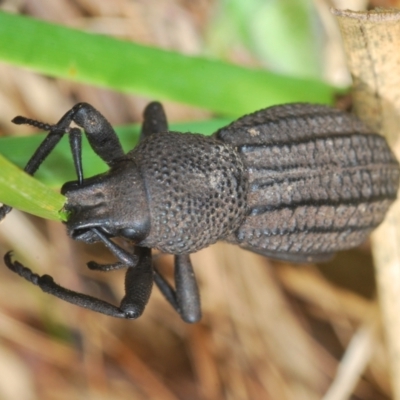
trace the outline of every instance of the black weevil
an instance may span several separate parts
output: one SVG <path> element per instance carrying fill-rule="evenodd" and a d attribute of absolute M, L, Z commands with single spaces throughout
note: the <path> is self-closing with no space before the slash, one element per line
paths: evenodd
<path fill-rule="evenodd" d="M 289 104 L 267 108 L 241 118 L 209 137 L 168 131 L 167 121 L 161 104 L 153 102 L 146 107 L 140 140 L 137 147 L 125 154 L 111 125 L 100 113 L 87 103 L 78 103 L 53 126 L 22 117 L 12 120 L 17 124 L 29 124 L 50 132 L 25 167 L 26 173 L 33 174 L 65 133 L 68 133 L 78 180 L 64 184 L 62 192 L 67 198 L 65 209 L 71 213 L 66 225 L 69 237 L 89 243 L 102 242 L 117 258 L 117 263 L 105 265 L 89 262 L 89 269 L 104 271 L 126 268 L 125 288 L 126 294 L 119 307 L 93 297 L 65 289 L 57 284 L 47 275 L 39 276 L 17 261 L 12 261 L 10 252 L 4 256 L 5 263 L 10 269 L 47 292 L 71 303 L 115 317 L 136 318 L 141 315 L 150 296 L 153 280 L 185 322 L 197 322 L 201 317 L 199 294 L 189 254 L 223 239 L 247 249 L 274 258 L 300 262 L 328 260 L 336 251 L 358 246 L 383 219 L 387 210 L 396 197 L 400 174 L 399 165 L 383 137 L 374 133 L 354 116 L 323 105 Z M 81 159 L 81 129 L 70 126 L 73 122 L 84 129 L 91 147 L 110 166 L 107 173 L 83 179 Z M 151 248 L 175 255 L 175 290 L 152 265 Z M 132 242 L 132 252 L 127 251 L 112 241 L 112 237 L 122 237 Z M 4 205 L 0 210 L 0 218 L 10 211 L 10 207 Z"/>

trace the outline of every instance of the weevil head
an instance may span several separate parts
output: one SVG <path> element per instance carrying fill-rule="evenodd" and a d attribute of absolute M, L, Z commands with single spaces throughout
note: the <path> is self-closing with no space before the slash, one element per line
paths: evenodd
<path fill-rule="evenodd" d="M 66 224 L 68 233 L 71 238 L 89 243 L 98 241 L 97 235 L 93 232 L 91 228 L 99 228 L 110 237 L 125 237 L 138 243 L 148 236 L 150 229 L 150 216 L 144 184 L 139 171 L 134 161 L 130 159 L 122 159 L 106 173 L 87 179 L 80 185 L 76 182 L 65 183 L 61 192 L 68 198 L 64 209 L 70 214 Z"/>

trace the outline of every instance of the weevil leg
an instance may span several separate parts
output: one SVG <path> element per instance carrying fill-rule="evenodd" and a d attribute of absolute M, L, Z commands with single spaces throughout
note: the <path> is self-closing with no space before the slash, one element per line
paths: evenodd
<path fill-rule="evenodd" d="M 198 322 L 201 318 L 201 312 L 200 297 L 197 283 L 189 255 L 175 255 L 175 283 L 176 291 L 171 286 L 159 272 L 155 269 L 155 282 L 162 293 L 185 322 L 192 323 Z"/>
<path fill-rule="evenodd" d="M 65 133 L 70 132 L 70 125 L 74 120 L 79 126 L 76 116 L 80 106 L 86 103 L 80 103 L 65 113 L 61 119 L 56 124 L 52 125 L 20 116 L 15 117 L 12 122 L 19 125 L 24 124 L 30 125 L 49 132 L 49 133 L 32 156 L 24 169 L 28 174 L 33 175 L 47 157 L 53 150 Z M 72 128 L 74 131 L 76 128 Z"/>
<path fill-rule="evenodd" d="M 158 102 L 150 102 L 146 107 L 143 114 L 144 119 L 142 125 L 140 137 L 140 142 L 146 138 L 155 133 L 166 132 L 168 131 L 168 125 L 166 115 L 162 105 Z"/>
<path fill-rule="evenodd" d="M 134 254 L 129 253 L 123 249 L 115 243 L 99 228 L 91 228 L 92 231 L 95 232 L 98 237 L 111 252 L 118 258 L 119 262 L 115 264 L 101 265 L 91 261 L 91 269 L 97 269 L 101 270 L 103 267 L 107 270 L 116 269 L 121 268 L 120 264 L 126 267 L 135 267 L 138 261 L 138 257 Z"/>
<path fill-rule="evenodd" d="M 24 169 L 24 171 L 33 176 L 37 170 L 43 162 L 54 149 L 61 139 L 65 132 L 55 128 L 49 131 L 49 133 L 37 149 L 28 162 Z"/>
<path fill-rule="evenodd" d="M 77 103 L 70 111 L 70 123 L 74 122 L 83 129 L 92 148 L 99 157 L 110 166 L 119 158 L 123 156 L 124 152 L 117 135 L 111 125 L 101 113 L 88 103 Z"/>
<path fill-rule="evenodd" d="M 52 125 L 20 116 L 15 117 L 12 122 L 16 124 L 28 124 L 44 130 L 49 131 L 49 133 L 33 154 L 24 169 L 28 174 L 33 175 L 47 157 L 53 150 L 65 133 L 72 133 L 72 137 L 70 143 L 75 166 L 78 176 L 78 181 L 82 182 L 83 178 L 81 157 L 80 130 L 76 128 L 70 128 L 70 124 L 74 122 L 79 126 L 83 128 L 90 144 L 94 151 L 110 166 L 114 163 L 114 161 L 124 155 L 122 147 L 116 134 L 111 125 L 100 112 L 90 105 L 86 103 L 79 103 L 64 114 L 57 124 Z M 0 207 L 0 221 L 6 214 L 11 211 L 11 207 L 4 205 Z"/>
<path fill-rule="evenodd" d="M 111 264 L 99 264 L 93 261 L 91 261 L 87 263 L 87 266 L 89 269 L 98 271 L 107 272 L 124 268 L 126 268 L 126 265 L 121 262 L 119 262 Z"/>
<path fill-rule="evenodd" d="M 136 319 L 142 314 L 150 296 L 153 282 L 153 272 L 151 256 L 151 250 L 146 248 L 135 247 L 135 254 L 139 260 L 136 267 L 128 267 L 125 279 L 125 295 L 121 302 L 119 307 L 97 298 L 67 289 L 55 283 L 52 277 L 48 275 L 39 275 L 34 273 L 28 268 L 17 261 L 12 261 L 10 251 L 4 257 L 4 261 L 7 267 L 11 270 L 35 285 L 39 286 L 43 292 L 48 293 L 72 304 L 114 317 L 130 319 Z"/>
<path fill-rule="evenodd" d="M 25 166 L 24 171 L 33 176 L 37 170 L 50 153 L 51 153 L 63 136 L 68 125 L 64 126 L 64 117 L 55 125 L 51 125 L 32 120 L 24 117 L 18 116 L 11 121 L 17 124 L 28 124 L 42 129 L 49 130 L 49 133 L 33 154 Z M 12 207 L 5 205 L 0 206 L 0 222 L 12 209 Z M 60 123 L 62 127 L 58 127 Z"/>
<path fill-rule="evenodd" d="M 175 278 L 176 296 L 183 320 L 190 323 L 198 322 L 201 318 L 201 312 L 200 297 L 197 282 L 189 255 L 175 255 Z"/>
<path fill-rule="evenodd" d="M 82 156 L 82 133 L 80 129 L 76 128 L 71 128 L 69 135 L 69 141 L 74 164 L 78 180 L 78 185 L 82 185 L 83 181 L 83 177 Z"/>
<path fill-rule="evenodd" d="M 111 125 L 101 113 L 88 103 L 78 103 L 68 111 L 64 115 L 57 124 L 53 125 L 45 124 L 23 117 L 18 117 L 14 118 L 13 122 L 19 124 L 27 124 L 50 131 L 49 134 L 36 151 L 26 166 L 25 171 L 31 174 L 33 174 L 59 141 L 65 133 L 69 133 L 73 136 L 70 142 L 76 168 L 81 162 L 80 130 L 76 128 L 70 128 L 71 123 L 74 122 L 79 126 L 84 129 L 89 142 L 94 151 L 111 167 L 114 161 L 124 155 L 123 149 L 115 132 Z"/>
<path fill-rule="evenodd" d="M 136 318 L 141 315 L 148 301 L 150 296 L 154 278 L 151 250 L 150 248 L 135 247 L 135 255 L 139 258 L 139 262 L 137 266 L 128 268 L 125 279 L 125 296 L 122 301 L 120 307 L 126 314 L 135 315 L 137 314 Z"/>
<path fill-rule="evenodd" d="M 169 283 L 160 273 L 155 267 L 154 269 L 154 281 L 161 292 L 166 299 L 179 314 L 180 314 L 179 306 L 177 301 L 176 294 L 175 290 L 173 288 Z"/>

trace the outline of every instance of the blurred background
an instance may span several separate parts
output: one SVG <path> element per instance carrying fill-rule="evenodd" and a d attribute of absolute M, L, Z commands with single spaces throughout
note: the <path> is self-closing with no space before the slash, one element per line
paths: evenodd
<path fill-rule="evenodd" d="M 368 242 L 357 249 L 339 254 L 332 262 L 319 265 L 295 265 L 272 261 L 224 243 L 219 243 L 193 255 L 192 259 L 202 295 L 203 320 L 195 325 L 184 324 L 155 288 L 144 315 L 136 321 L 118 320 L 73 306 L 43 293 L 2 266 L 0 270 L 0 400 L 119 399 L 193 400 L 202 399 L 252 399 L 306 400 L 321 399 L 330 390 L 339 369 L 360 376 L 350 399 L 391 399 L 387 359 L 377 303 L 372 261 Z M 400 7 L 399 1 L 257 0 L 113 0 L 2 0 L 0 10 L 23 14 L 80 29 L 193 55 L 201 55 L 251 67 L 261 67 L 293 76 L 321 78 L 340 87 L 350 84 L 337 25 L 329 10 L 331 6 L 359 10 L 377 6 Z M 66 287 L 103 298 L 118 304 L 123 295 L 123 271 L 100 273 L 89 271 L 84 265 L 89 261 L 109 262 L 113 257 L 100 245 L 83 245 L 69 239 L 62 224 L 33 217 L 14 210 L 0 226 L 0 255 L 13 248 L 18 258 L 36 272 L 49 274 Z M 56 121 L 78 101 L 89 102 L 102 112 L 114 126 L 141 121 L 141 112 L 149 99 L 42 76 L 28 71 L 0 63 L 0 136 L 35 134 L 34 129 L 17 127 L 10 122 L 14 116 L 21 115 L 51 123 Z M 210 112 L 167 101 L 165 107 L 170 121 L 210 119 Z M 154 263 L 168 276 L 172 276 L 173 257 L 157 253 Z M 365 371 L 352 367 L 360 357 L 365 359 Z M 350 100 L 345 97 L 339 101 L 346 107 Z"/>

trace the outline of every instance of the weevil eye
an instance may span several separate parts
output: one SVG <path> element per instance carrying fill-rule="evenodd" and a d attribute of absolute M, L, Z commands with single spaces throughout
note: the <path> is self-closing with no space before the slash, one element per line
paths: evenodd
<path fill-rule="evenodd" d="M 132 239 L 136 237 L 137 233 L 138 232 L 134 229 L 130 228 L 125 228 L 120 231 L 120 235 L 127 238 Z"/>
<path fill-rule="evenodd" d="M 125 237 L 125 238 L 136 241 L 140 241 L 146 238 L 148 234 L 150 229 L 150 225 L 148 220 L 142 220 L 144 221 L 139 221 L 142 223 L 137 223 L 135 227 L 124 228 L 119 231 L 119 236 Z"/>

